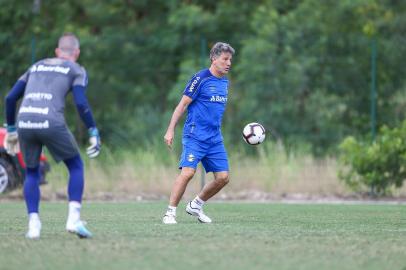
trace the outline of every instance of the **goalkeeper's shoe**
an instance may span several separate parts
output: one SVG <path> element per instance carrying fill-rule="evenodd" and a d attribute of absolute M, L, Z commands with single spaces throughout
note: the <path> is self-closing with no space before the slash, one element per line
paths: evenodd
<path fill-rule="evenodd" d="M 36 220 L 30 220 L 29 222 L 28 231 L 25 236 L 28 239 L 40 239 L 41 223 L 39 219 L 34 219 Z"/>
<path fill-rule="evenodd" d="M 172 213 L 167 212 L 164 216 L 162 221 L 163 221 L 164 224 L 177 224 L 176 219 L 176 215 L 175 215 Z"/>
<path fill-rule="evenodd" d="M 92 237 L 92 233 L 85 227 L 85 222 L 80 220 L 79 220 L 74 223 L 70 223 L 68 222 L 66 226 L 66 229 L 68 232 L 76 234 L 79 238 L 90 238 Z"/>
<path fill-rule="evenodd" d="M 189 202 L 186 207 L 186 212 L 191 215 L 194 216 L 198 217 L 198 221 L 202 223 L 210 223 L 213 221 L 206 215 L 205 215 L 202 209 L 203 208 L 193 207 L 192 206 L 192 202 Z"/>

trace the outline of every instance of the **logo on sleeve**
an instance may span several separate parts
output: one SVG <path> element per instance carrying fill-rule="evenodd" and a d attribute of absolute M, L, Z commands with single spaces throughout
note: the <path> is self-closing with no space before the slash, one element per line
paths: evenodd
<path fill-rule="evenodd" d="M 194 90 L 197 83 L 199 82 L 200 78 L 201 77 L 196 77 L 195 80 L 194 79 L 188 91 L 190 92 L 194 92 L 192 91 Z"/>

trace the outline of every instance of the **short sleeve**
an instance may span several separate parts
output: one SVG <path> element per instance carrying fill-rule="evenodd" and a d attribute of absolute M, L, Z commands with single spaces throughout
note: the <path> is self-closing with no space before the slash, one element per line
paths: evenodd
<path fill-rule="evenodd" d="M 186 86 L 183 92 L 183 94 L 189 97 L 193 100 L 197 97 L 201 87 L 203 79 L 199 74 L 195 74 L 189 81 Z"/>
<path fill-rule="evenodd" d="M 82 67 L 80 67 L 77 71 L 75 75 L 75 77 L 73 81 L 72 86 L 80 86 L 87 87 L 88 82 L 88 78 L 86 70 Z"/>
<path fill-rule="evenodd" d="M 21 81 L 25 82 L 26 83 L 28 81 L 30 70 L 27 70 L 23 75 L 22 74 L 18 80 Z"/>

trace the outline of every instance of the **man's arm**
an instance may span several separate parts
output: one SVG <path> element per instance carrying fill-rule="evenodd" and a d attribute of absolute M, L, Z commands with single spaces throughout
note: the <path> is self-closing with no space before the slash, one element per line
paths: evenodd
<path fill-rule="evenodd" d="M 17 102 L 24 94 L 26 85 L 26 81 L 18 80 L 10 91 L 7 95 L 5 99 L 6 114 L 6 118 L 7 126 L 10 127 L 14 127 L 15 123 L 16 110 Z"/>
<path fill-rule="evenodd" d="M 15 155 L 18 151 L 19 153 L 18 136 L 17 131 L 15 125 L 15 121 L 17 101 L 24 95 L 26 84 L 26 82 L 22 80 L 18 80 L 10 91 L 7 95 L 5 99 L 5 106 L 7 126 L 7 132 L 4 141 L 4 145 L 6 150 L 9 155 Z"/>
<path fill-rule="evenodd" d="M 93 128 L 97 127 L 96 126 L 90 107 L 88 103 L 86 95 L 85 96 L 86 89 L 84 86 L 75 85 L 72 89 L 74 100 L 77 110 L 82 120 L 88 129 Z"/>
<path fill-rule="evenodd" d="M 79 114 L 82 120 L 87 127 L 90 139 L 89 138 L 90 145 L 87 149 L 87 153 L 90 158 L 93 158 L 99 155 L 101 147 L 100 135 L 97 128 L 89 105 L 85 93 L 86 89 L 84 86 L 74 85 L 72 89 L 75 104 Z"/>
<path fill-rule="evenodd" d="M 175 129 L 177 123 L 184 113 L 187 107 L 193 100 L 189 97 L 185 95 L 184 95 L 175 109 L 172 116 L 164 138 L 166 144 L 171 148 L 173 141 Z"/>

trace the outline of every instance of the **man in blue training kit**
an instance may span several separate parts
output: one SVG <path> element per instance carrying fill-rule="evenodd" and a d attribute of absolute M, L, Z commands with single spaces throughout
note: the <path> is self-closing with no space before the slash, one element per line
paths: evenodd
<path fill-rule="evenodd" d="M 187 204 L 186 211 L 189 214 L 197 217 L 200 222 L 205 223 L 212 223 L 211 219 L 205 215 L 202 209 L 205 202 L 221 190 L 229 182 L 229 168 L 227 154 L 223 142 L 223 138 L 221 132 L 221 122 L 226 107 L 228 92 L 228 80 L 225 76 L 230 70 L 232 57 L 235 52 L 233 48 L 227 43 L 218 42 L 212 48 L 210 52 L 211 67 L 208 69 L 201 70 L 192 77 L 183 92 L 183 96 L 174 111 L 166 133 L 164 139 L 166 144 L 171 147 L 173 142 L 175 126 L 185 111 L 188 110 L 187 118 L 184 126 L 182 139 L 183 149 L 180 160 L 179 166 L 181 171 L 174 183 L 171 194 L 168 208 L 163 218 L 163 224 L 176 224 L 176 209 L 185 191 L 187 185 L 194 175 L 196 171 L 197 164 L 201 161 L 206 172 L 214 172 L 214 181 L 207 183 L 196 197 Z"/>
<path fill-rule="evenodd" d="M 24 185 L 24 195 L 29 218 L 27 238 L 35 239 L 40 237 L 41 225 L 39 214 L 40 191 L 39 186 L 40 180 L 39 161 L 43 146 L 47 147 L 56 162 L 63 161 L 69 171 L 68 195 L 69 199 L 69 211 L 65 230 L 76 234 L 81 238 L 87 238 L 92 236 L 91 232 L 86 228 L 84 222 L 80 218 L 81 203 L 84 186 L 84 170 L 77 143 L 68 128 L 64 116 L 65 98 L 68 92 L 72 92 L 76 106 L 81 118 L 88 129 L 90 138 L 90 145 L 87 149 L 87 153 L 91 159 L 99 154 L 101 145 L 98 131 L 85 94 L 88 81 L 85 69 L 76 63 L 80 53 L 79 41 L 75 35 L 68 33 L 60 37 L 55 52 L 57 58 L 49 58 L 41 60 L 31 66 L 19 79 L 7 95 L 5 100 L 6 108 L 7 132 L 5 139 L 6 150 L 11 154 L 15 154 L 20 146 L 27 167 Z M 17 123 L 15 118 L 17 102 L 20 98 L 23 98 L 18 112 Z"/>

